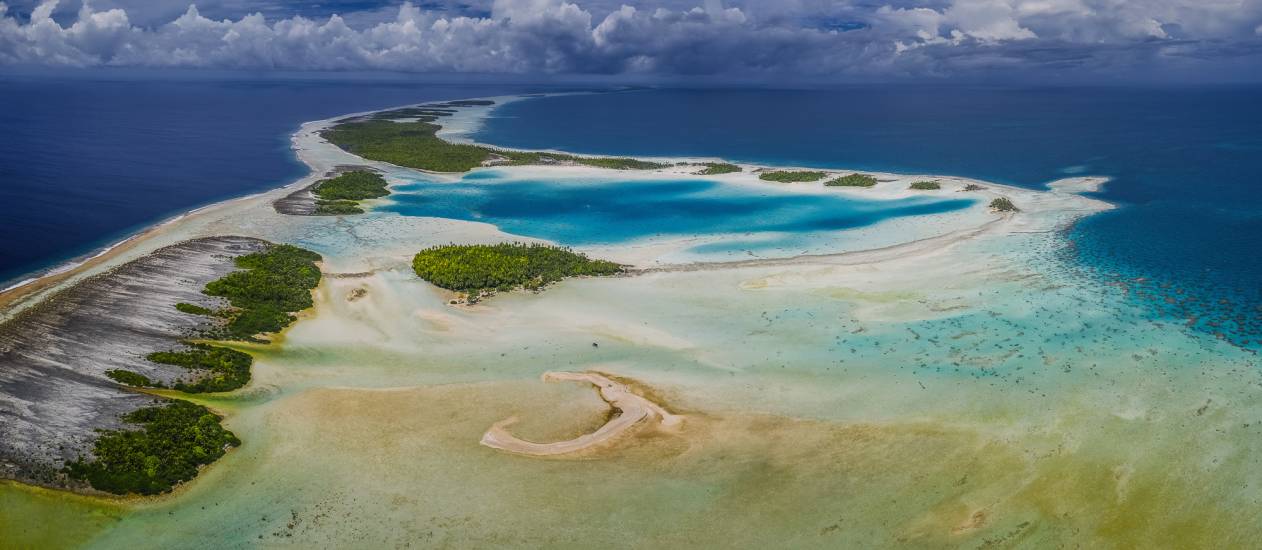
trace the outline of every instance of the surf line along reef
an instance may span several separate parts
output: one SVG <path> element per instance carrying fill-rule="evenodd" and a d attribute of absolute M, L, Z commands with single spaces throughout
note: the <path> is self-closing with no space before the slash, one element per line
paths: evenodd
<path fill-rule="evenodd" d="M 678 311 L 711 307 L 710 290 L 735 289 L 752 297 L 787 284 L 810 288 L 813 273 L 850 276 L 850 268 L 879 269 L 936 258 L 955 245 L 985 237 L 1043 233 L 1110 206 L 1079 194 L 1099 187 L 1099 178 L 1075 178 L 1035 191 L 952 177 L 811 169 L 810 177 L 770 175 L 807 169 L 736 164 L 714 159 L 638 159 L 510 150 L 459 141 L 443 132 L 490 110 L 492 99 L 422 105 L 308 123 L 292 138 L 299 157 L 312 168 L 311 175 L 279 190 L 214 205 L 152 229 L 61 279 L 7 298 L 0 359 L 7 367 L 0 377 L 0 407 L 16 412 L 22 403 L 40 403 L 34 415 L 2 424 L 4 475 L 25 482 L 86 491 L 155 494 L 192 480 L 204 466 L 228 457 L 215 483 L 233 484 L 232 472 L 269 471 L 273 454 L 257 449 L 275 445 L 275 457 L 294 458 L 288 445 L 308 440 L 273 438 L 273 416 L 301 432 L 305 396 L 327 391 L 340 398 L 387 388 L 425 388 L 480 380 L 495 390 L 481 395 L 496 415 L 459 438 L 480 451 L 520 460 L 574 454 L 612 458 L 637 441 L 632 429 L 655 423 L 670 438 L 691 438 L 694 434 L 671 400 L 658 398 L 648 379 L 670 385 L 669 375 L 587 359 L 609 347 L 624 362 L 639 348 L 669 357 L 685 357 L 728 375 L 732 367 L 706 355 L 724 350 L 625 321 L 634 303 L 596 314 L 583 308 L 601 300 L 573 300 L 594 284 L 657 296 L 659 280 L 679 285 Z M 672 235 L 570 248 L 482 223 L 437 217 L 385 215 L 378 209 L 398 197 L 413 177 L 460 188 L 464 172 L 486 169 L 530 176 L 705 181 L 754 197 L 766 193 L 803 200 L 838 196 L 875 203 L 964 197 L 967 206 L 953 212 L 904 217 L 875 229 L 848 229 L 832 250 L 705 262 L 693 249 L 730 240 L 734 235 Z M 502 413 L 519 406 L 493 396 L 544 373 L 544 380 L 580 381 L 596 387 L 596 395 L 530 387 L 531 392 L 559 391 L 558 411 L 584 412 L 601 421 L 554 430 L 523 413 L 511 433 Z M 608 343 L 576 353 L 564 370 L 540 356 L 530 361 L 493 359 L 530 346 L 512 339 L 475 344 L 480 325 L 498 322 L 541 340 L 595 332 Z M 407 363 L 410 369 L 392 370 L 372 365 L 373 347 L 392 354 L 419 340 L 430 363 Z M 484 375 L 443 371 L 454 356 L 515 370 Z M 199 483 L 171 497 L 169 511 L 179 513 L 217 490 Z M 324 342 L 339 363 L 333 368 L 310 367 L 321 355 L 289 352 Z M 308 413 L 352 418 L 360 403 L 337 409 L 333 399 Z M 334 456 L 360 447 L 333 445 L 314 455 Z M 250 449 L 249 469 L 234 463 L 232 455 Z M 466 406 L 452 422 L 485 416 Z M 528 293 L 552 286 L 557 295 L 536 297 Z M 691 412 L 705 399 L 682 397 Z M 689 395 L 677 378 L 671 395 Z M 1001 197 L 1015 208 L 988 207 Z M 550 311 L 548 303 L 565 304 L 573 310 Z M 65 418 L 87 419 L 80 425 L 67 425 Z M 565 423 L 561 414 L 538 417 Z M 52 340 L 42 330 L 69 336 Z M 566 328 L 549 333 L 550 322 Z"/>

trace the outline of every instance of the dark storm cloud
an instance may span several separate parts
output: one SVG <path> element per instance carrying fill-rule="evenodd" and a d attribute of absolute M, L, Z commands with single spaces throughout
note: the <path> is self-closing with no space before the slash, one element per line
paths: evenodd
<path fill-rule="evenodd" d="M 477 0 L 394 4 L 367 0 L 335 0 L 302 4 L 302 13 L 294 13 L 294 3 L 252 0 L 213 0 L 191 7 L 137 0 L 102 0 L 88 5 L 53 3 L 0 5 L 0 63 L 69 66 L 133 66 L 279 69 L 386 70 L 420 72 L 552 73 L 666 76 L 713 75 L 744 79 L 791 78 L 835 80 L 1000 75 L 1021 78 L 1070 73 L 1145 76 L 1164 69 L 1210 78 L 1223 71 L 1239 76 L 1242 68 L 1258 68 L 1262 37 L 1262 0 L 1048 0 L 828 1 L 740 2 L 664 0 L 634 7 L 613 1 Z"/>

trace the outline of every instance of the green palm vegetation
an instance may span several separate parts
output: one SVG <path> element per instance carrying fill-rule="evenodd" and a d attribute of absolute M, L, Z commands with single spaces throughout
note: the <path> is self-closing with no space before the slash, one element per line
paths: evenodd
<path fill-rule="evenodd" d="M 359 206 L 357 201 L 341 200 L 331 201 L 317 200 L 315 209 L 313 213 L 316 215 L 346 215 L 361 214 L 365 211 Z"/>
<path fill-rule="evenodd" d="M 610 169 L 625 170 L 648 170 L 665 168 L 670 165 L 661 163 L 629 158 L 597 157 L 581 157 L 575 156 L 568 159 L 574 162 L 584 165 Z"/>
<path fill-rule="evenodd" d="M 325 131 L 322 135 L 329 141 L 354 154 L 367 159 L 388 162 L 396 165 L 438 172 L 463 172 L 481 166 L 492 154 L 487 148 L 466 144 L 454 144 L 440 139 L 435 135 L 440 126 L 424 120 L 412 122 L 394 122 L 387 120 L 368 120 L 343 123 Z"/>
<path fill-rule="evenodd" d="M 151 381 L 148 377 L 132 371 L 121 369 L 113 369 L 105 372 L 106 376 L 118 382 L 129 386 L 138 387 L 149 387 L 162 388 L 162 384 Z"/>
<path fill-rule="evenodd" d="M 704 163 L 705 168 L 701 170 L 698 174 L 703 175 L 718 175 L 730 173 L 736 173 L 742 171 L 741 167 L 737 165 L 728 163 Z"/>
<path fill-rule="evenodd" d="M 178 380 L 171 388 L 187 393 L 204 393 L 233 391 L 245 385 L 250 381 L 252 357 L 246 353 L 227 348 L 202 344 L 188 344 L 190 349 L 175 351 L 154 352 L 147 355 L 146 359 L 152 362 L 183 367 L 192 371 L 200 371 L 192 381 Z M 116 369 L 104 373 L 110 378 L 125 385 L 144 388 L 166 388 L 162 383 L 154 381 L 143 375 L 128 370 Z"/>
<path fill-rule="evenodd" d="M 417 118 L 431 122 L 438 117 L 450 116 L 456 112 L 454 109 L 444 108 L 416 107 L 377 112 L 371 118 L 380 119 L 390 119 Z"/>
<path fill-rule="evenodd" d="M 311 192 L 317 197 L 315 215 L 341 215 L 360 214 L 365 211 L 359 206 L 358 201 L 389 196 L 388 184 L 380 174 L 364 170 L 358 170 L 345 173 L 318 183 Z"/>
<path fill-rule="evenodd" d="M 876 185 L 877 181 L 875 177 L 865 174 L 853 173 L 848 175 L 840 177 L 827 181 L 824 185 L 829 186 L 852 187 L 872 187 Z"/>
<path fill-rule="evenodd" d="M 141 425 L 140 430 L 104 430 L 94 444 L 92 461 L 80 457 L 67 465 L 65 471 L 71 478 L 87 481 L 96 489 L 117 494 L 136 493 L 149 496 L 170 491 L 175 485 L 195 477 L 200 466 L 211 463 L 224 455 L 227 449 L 240 445 L 240 440 L 232 433 L 221 426 L 219 417 L 204 407 L 185 401 L 176 400 L 165 405 L 142 408 L 121 417 L 126 422 Z"/>
<path fill-rule="evenodd" d="M 314 262 L 322 259 L 318 254 L 290 245 L 274 245 L 265 250 L 236 258 L 235 263 L 241 269 L 207 284 L 203 293 L 226 298 L 231 306 L 218 311 L 187 303 L 178 303 L 175 308 L 186 313 L 224 318 L 224 325 L 207 335 L 226 339 L 255 340 L 256 334 L 280 331 L 294 321 L 291 313 L 313 306 L 310 290 L 319 284 L 321 274 Z M 165 351 L 150 353 L 146 358 L 153 362 L 184 367 L 191 370 L 201 371 L 190 381 L 178 381 L 172 388 L 188 393 L 223 392 L 243 387 L 249 381 L 252 358 L 249 354 L 232 349 L 202 344 L 187 344 L 189 348 L 179 351 Z M 114 370 L 105 374 L 120 383 L 138 387 L 164 387 L 140 374 L 124 370 Z"/>
<path fill-rule="evenodd" d="M 238 437 L 221 427 L 220 418 L 204 407 L 178 400 L 137 410 L 121 417 L 125 422 L 142 425 L 140 430 L 103 430 L 94 444 L 94 461 L 81 457 L 64 468 L 69 477 L 86 481 L 96 489 L 118 494 L 135 493 L 150 495 L 168 491 L 177 484 L 195 477 L 200 466 L 217 460 L 230 448 L 240 444 Z M 318 285 L 322 276 L 315 262 L 322 258 L 317 254 L 291 245 L 273 245 L 265 250 L 235 258 L 238 270 L 205 285 L 204 294 L 226 298 L 232 307 L 217 311 L 187 303 L 176 304 L 177 309 L 188 314 L 213 315 L 227 319 L 220 336 L 251 341 L 259 333 L 279 331 L 293 322 L 292 313 L 312 306 L 311 289 Z M 238 389 L 249 382 L 252 356 L 233 349 L 203 344 L 189 344 L 187 349 L 151 353 L 145 357 L 152 362 L 183 367 L 196 372 L 190 381 L 180 380 L 172 388 L 188 393 L 223 392 Z M 138 373 L 120 369 L 105 372 L 111 379 L 130 386 L 160 388 L 164 385 Z"/>
<path fill-rule="evenodd" d="M 390 194 L 385 180 L 380 174 L 364 170 L 357 170 L 344 173 L 321 182 L 314 188 L 313 192 L 319 199 L 327 201 L 355 201 L 382 197 Z"/>
<path fill-rule="evenodd" d="M 491 150 L 493 154 L 503 159 L 503 164 L 512 166 L 535 165 L 579 164 L 609 169 L 628 170 L 644 170 L 666 168 L 668 164 L 646 161 L 630 158 L 598 157 L 585 157 L 560 153 L 521 151 Z"/>
<path fill-rule="evenodd" d="M 445 245 L 424 249 L 414 257 L 413 266 L 418 276 L 435 285 L 449 290 L 469 292 L 474 296 L 483 291 L 497 290 L 505 291 L 521 287 L 531 290 L 538 290 L 565 277 L 614 275 L 623 271 L 623 266 L 613 262 L 589 259 L 585 255 L 573 252 L 567 248 L 540 244 L 502 243 L 494 245 Z"/>
<path fill-rule="evenodd" d="M 280 331 L 294 321 L 292 313 L 311 307 L 313 303 L 310 291 L 320 283 L 321 275 L 315 262 L 321 259 L 320 255 L 291 245 L 275 245 L 264 251 L 237 257 L 234 263 L 243 270 L 233 272 L 207 284 L 203 292 L 207 295 L 227 298 L 233 309 L 227 313 L 228 320 L 220 336 L 230 339 L 253 340 L 256 334 Z"/>
<path fill-rule="evenodd" d="M 969 183 L 963 187 L 962 191 L 978 191 L 986 188 L 982 186 L 974 183 Z"/>
<path fill-rule="evenodd" d="M 810 182 L 818 181 L 826 176 L 826 172 L 820 171 L 768 171 L 760 174 L 759 178 L 766 181 L 771 181 L 785 183 Z"/>
<path fill-rule="evenodd" d="M 210 375 L 198 378 L 190 382 L 180 381 L 173 385 L 174 389 L 188 393 L 226 392 L 241 388 L 250 381 L 252 358 L 249 354 L 228 348 L 193 343 L 188 350 L 155 352 L 145 356 L 148 360 L 157 363 L 179 366 L 192 370 L 209 371 Z"/>
<path fill-rule="evenodd" d="M 989 205 L 990 209 L 1000 212 L 1016 212 L 1020 211 L 1007 197 L 1000 197 L 992 200 Z"/>
<path fill-rule="evenodd" d="M 918 181 L 911 183 L 909 188 L 913 190 L 937 190 L 941 189 L 940 183 L 936 181 Z"/>
<path fill-rule="evenodd" d="M 190 314 L 197 315 L 212 315 L 215 313 L 213 310 L 194 304 L 182 302 L 176 304 L 175 308 L 179 311 Z"/>
<path fill-rule="evenodd" d="M 424 113 L 428 109 L 416 108 L 385 112 L 368 119 L 343 122 L 325 131 L 323 137 L 341 148 L 364 158 L 424 170 L 439 172 L 464 172 L 482 165 L 489 160 L 498 158 L 511 165 L 557 164 L 561 163 L 578 164 L 613 169 L 626 169 L 641 170 L 665 168 L 668 164 L 630 158 L 588 157 L 557 153 L 500 150 L 476 145 L 451 143 L 437 137 L 436 132 L 442 127 L 434 122 L 441 113 Z M 415 122 L 395 122 L 384 118 L 407 118 L 420 117 Z"/>

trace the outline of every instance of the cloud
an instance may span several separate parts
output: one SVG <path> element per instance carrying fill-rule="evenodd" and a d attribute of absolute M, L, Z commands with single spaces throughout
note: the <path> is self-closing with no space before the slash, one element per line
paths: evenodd
<path fill-rule="evenodd" d="M 673 0 L 635 7 L 597 0 L 582 4 L 560 0 L 489 0 L 452 6 L 406 3 L 391 12 L 376 4 L 350 15 L 266 17 L 260 12 L 212 18 L 190 4 L 182 13 L 148 25 L 131 22 L 127 8 L 96 9 L 85 1 L 73 16 L 58 16 L 56 0 L 45 0 L 21 17 L 0 1 L 0 65 L 187 67 L 268 69 L 577 74 L 717 75 L 753 78 L 780 76 L 832 79 L 970 75 L 1000 73 L 1149 71 L 1176 57 L 1185 69 L 1197 58 L 1257 61 L 1262 44 L 1262 0 L 940 0 L 929 6 L 791 0 L 777 3 L 701 1 L 700 7 Z M 232 0 L 228 5 L 264 5 Z M 150 13 L 169 13 L 155 6 Z"/>

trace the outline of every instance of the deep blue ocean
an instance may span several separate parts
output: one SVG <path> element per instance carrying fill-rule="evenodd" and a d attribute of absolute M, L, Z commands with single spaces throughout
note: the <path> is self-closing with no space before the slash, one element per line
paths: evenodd
<path fill-rule="evenodd" d="M 604 154 L 716 156 L 751 162 L 961 175 L 1032 187 L 1069 175 L 1105 175 L 1114 178 L 1100 195 L 1122 208 L 1086 219 L 1071 230 L 1069 260 L 1104 283 L 1121 282 L 1156 310 L 1251 347 L 1262 344 L 1262 88 L 965 88 L 921 87 L 860 87 L 824 90 L 648 90 L 532 99 L 504 106 L 476 136 L 477 140 L 509 146 Z M 115 241 L 147 225 L 194 207 L 284 184 L 305 172 L 289 150 L 288 136 L 303 121 L 406 103 L 549 89 L 516 85 L 434 85 L 399 78 L 199 77 L 64 78 L 0 75 L 0 281 L 11 280 Z M 511 219 L 513 202 L 492 203 Z M 832 223 L 827 216 L 811 215 L 805 223 Z"/>
<path fill-rule="evenodd" d="M 1072 260 L 1105 283 L 1124 283 L 1136 298 L 1165 314 L 1250 347 L 1262 346 L 1262 87 L 1164 88 L 962 88 L 918 87 L 863 87 L 807 91 L 763 90 L 652 90 L 533 99 L 503 106 L 475 137 L 480 141 L 514 147 L 557 149 L 581 153 L 720 157 L 749 162 L 959 175 L 1030 187 L 1070 175 L 1102 175 L 1114 178 L 1099 196 L 1122 207 L 1084 220 L 1071 230 Z"/>
<path fill-rule="evenodd" d="M 538 90 L 521 86 L 428 84 L 395 77 L 261 77 L 235 74 L 166 76 L 123 74 L 100 76 L 0 76 L 0 240 L 0 288 L 32 272 L 99 249 L 156 222 L 195 207 L 289 183 L 307 172 L 291 151 L 289 137 L 302 122 L 401 104 Z"/>

